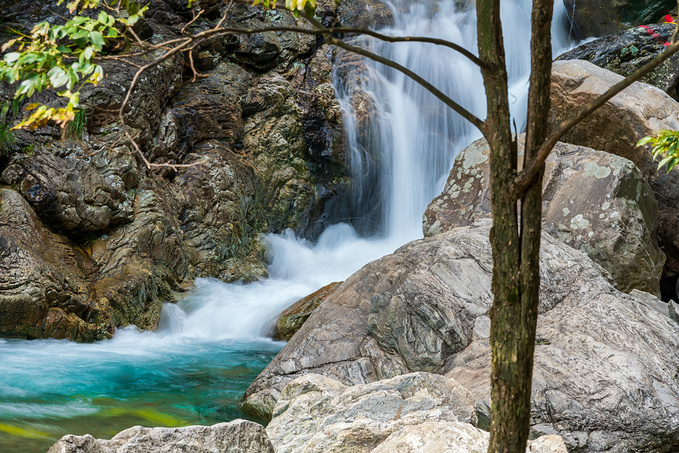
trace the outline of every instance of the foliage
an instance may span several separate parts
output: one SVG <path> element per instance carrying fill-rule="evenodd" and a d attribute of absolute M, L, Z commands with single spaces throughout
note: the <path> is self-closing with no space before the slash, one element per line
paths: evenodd
<path fill-rule="evenodd" d="M 661 155 L 665 157 L 658 163 L 658 169 L 659 169 L 666 165 L 668 172 L 679 163 L 679 131 L 662 130 L 651 136 L 646 136 L 637 143 L 637 146 L 641 146 L 649 144 L 652 146 L 652 154 L 655 160 Z"/>
<path fill-rule="evenodd" d="M 58 95 L 68 100 L 65 107 L 57 108 L 36 104 L 30 104 L 25 108 L 32 113 L 14 128 L 29 127 L 33 129 L 44 125 L 49 121 L 55 121 L 63 127 L 74 119 L 79 102 L 79 91 L 85 83 L 98 84 L 104 76 L 104 71 L 97 61 L 108 39 L 121 37 L 120 29 L 132 26 L 145 11 L 146 7 L 140 8 L 138 3 L 127 0 L 74 0 L 66 6 L 73 13 L 78 9 L 101 8 L 96 18 L 81 16 L 75 16 L 61 25 L 54 25 L 44 22 L 35 25 L 28 35 L 21 34 L 5 43 L 0 50 L 5 53 L 0 64 L 0 81 L 11 83 L 19 83 L 14 95 L 15 100 L 20 101 L 46 89 L 56 89 Z"/>
<path fill-rule="evenodd" d="M 305 12 L 308 16 L 313 16 L 317 5 L 315 0 L 285 0 L 285 7 L 291 11 L 297 16 L 298 16 L 300 12 Z M 264 7 L 269 8 L 275 8 L 277 4 L 277 0 L 254 0 L 254 5 L 263 4 Z"/>
<path fill-rule="evenodd" d="M 4 156 L 8 155 L 14 151 L 16 147 L 16 139 L 13 132 L 7 123 L 3 122 L 0 122 L 0 156 Z"/>
<path fill-rule="evenodd" d="M 87 115 L 85 109 L 78 109 L 75 113 L 73 119 L 67 123 L 63 134 L 64 138 L 78 140 L 82 139 L 83 132 L 86 126 L 87 122 Z"/>

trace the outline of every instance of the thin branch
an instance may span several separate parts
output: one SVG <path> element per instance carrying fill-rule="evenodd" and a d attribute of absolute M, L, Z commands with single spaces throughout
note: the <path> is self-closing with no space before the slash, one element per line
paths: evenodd
<path fill-rule="evenodd" d="M 341 27 L 334 27 L 328 30 L 333 33 L 354 34 L 366 35 L 383 41 L 392 43 L 399 42 L 415 42 L 428 43 L 441 46 L 446 47 L 458 52 L 480 67 L 484 66 L 484 63 L 475 55 L 468 50 L 461 46 L 452 42 L 446 40 L 435 38 L 416 36 L 399 36 L 397 37 L 383 34 L 370 30 L 357 28 Z"/>
<path fill-rule="evenodd" d="M 136 136 L 133 138 L 126 129 L 124 130 L 124 134 L 130 141 L 138 154 L 147 168 L 150 169 L 157 167 L 164 167 L 173 169 L 175 172 L 179 168 L 187 168 L 192 167 L 203 164 L 206 161 L 201 160 L 194 162 L 190 164 L 181 164 L 161 163 L 161 164 L 149 162 L 138 145 L 135 140 Z"/>
<path fill-rule="evenodd" d="M 194 16 L 191 21 L 190 21 L 181 28 L 180 34 L 184 34 L 185 30 L 197 20 L 199 19 L 203 12 L 203 9 L 196 14 L 194 14 Z"/>
<path fill-rule="evenodd" d="M 359 47 L 353 46 L 331 37 L 326 37 L 328 43 L 365 57 L 397 70 L 409 77 L 428 91 L 450 108 L 480 130 L 483 126 L 484 122 L 435 87 L 430 83 L 414 72 L 403 66 L 391 60 L 382 57 L 376 54 Z"/>
<path fill-rule="evenodd" d="M 679 43 L 672 43 L 666 50 L 649 62 L 622 80 L 611 87 L 604 93 L 583 106 L 574 114 L 559 125 L 546 139 L 539 149 L 536 156 L 517 176 L 511 190 L 512 196 L 520 196 L 532 182 L 541 166 L 546 160 L 553 148 L 562 136 L 620 92 L 654 70 L 679 50 Z"/>

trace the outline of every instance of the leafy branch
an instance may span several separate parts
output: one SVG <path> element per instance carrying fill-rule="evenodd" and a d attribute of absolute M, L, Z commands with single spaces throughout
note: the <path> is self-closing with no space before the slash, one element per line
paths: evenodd
<path fill-rule="evenodd" d="M 643 138 L 637 143 L 637 147 L 643 146 L 649 144 L 652 146 L 651 152 L 654 160 L 661 156 L 665 157 L 658 163 L 658 169 L 659 169 L 666 165 L 668 174 L 679 162 L 679 131 L 662 130 L 651 136 L 647 136 Z"/>

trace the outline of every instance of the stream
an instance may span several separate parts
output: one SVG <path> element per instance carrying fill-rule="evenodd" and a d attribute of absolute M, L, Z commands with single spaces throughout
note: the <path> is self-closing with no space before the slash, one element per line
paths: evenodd
<path fill-rule="evenodd" d="M 376 98 L 378 112 L 369 149 L 358 141 L 348 92 L 338 81 L 336 87 L 344 112 L 356 188 L 355 205 L 373 209 L 378 203 L 377 226 L 370 237 L 360 237 L 350 225 L 342 223 L 329 227 L 314 244 L 288 233 L 267 236 L 270 254 L 269 279 L 249 284 L 228 284 L 212 279 L 197 279 L 195 288 L 179 304 L 165 304 L 159 331 L 141 332 L 132 327 L 119 330 L 113 339 L 86 345 L 62 340 L 0 340 L 0 452 L 44 452 L 65 433 L 109 438 L 124 429 L 139 424 L 147 426 L 179 426 L 216 423 L 245 417 L 237 408 L 244 391 L 284 345 L 267 337 L 277 315 L 295 301 L 332 282 L 343 280 L 368 262 L 390 253 L 406 242 L 421 237 L 421 217 L 429 201 L 441 191 L 456 153 L 481 135 L 412 81 L 391 70 L 374 66 L 371 78 L 361 87 Z M 369 42 L 370 48 L 413 69 L 481 118 L 485 115 L 485 101 L 480 72 L 470 63 L 449 49 L 415 43 L 384 44 Z M 475 12 L 455 13 L 455 2 L 398 0 L 393 3 L 397 25 L 386 33 L 437 36 L 476 49 Z M 530 1 L 509 0 L 502 3 L 511 85 L 512 110 L 520 130 L 526 108 L 525 95 L 529 63 Z M 560 1 L 553 33 L 555 49 L 563 49 L 568 45 Z M 379 155 L 379 167 L 371 169 L 366 154 Z"/>

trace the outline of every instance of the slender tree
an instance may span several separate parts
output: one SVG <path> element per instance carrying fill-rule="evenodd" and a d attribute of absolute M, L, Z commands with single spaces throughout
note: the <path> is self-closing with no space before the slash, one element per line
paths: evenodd
<path fill-rule="evenodd" d="M 508 81 L 500 13 L 500 0 L 477 0 L 478 56 L 456 44 L 435 38 L 410 36 L 392 37 L 370 30 L 342 27 L 326 27 L 313 17 L 316 5 L 315 0 L 286 0 L 286 8 L 307 19 L 309 28 L 272 26 L 250 29 L 225 26 L 229 6 L 214 28 L 150 47 L 136 38 L 131 27 L 142 12 L 135 3 L 121 0 L 77 0 L 69 4 L 71 9 L 97 7 L 101 3 L 108 9 L 96 19 L 77 17 L 63 26 L 55 27 L 39 23 L 30 37 L 15 39 L 3 46 L 3 51 L 11 50 L 0 63 L 0 80 L 20 83 L 15 98 L 20 99 L 43 89 L 66 87 L 61 93 L 69 99 L 65 109 L 52 111 L 39 106 L 22 124 L 36 126 L 54 119 L 64 125 L 72 120 L 78 100 L 77 84 L 82 81 L 97 83 L 104 74 L 98 62 L 110 57 L 100 55 L 105 40 L 123 35 L 135 38 L 141 53 L 162 50 L 163 54 L 138 69 L 118 114 L 123 125 L 125 108 L 142 73 L 178 53 L 190 52 L 206 39 L 225 34 L 252 34 L 270 31 L 286 31 L 323 36 L 327 43 L 356 53 L 402 72 L 420 84 L 457 113 L 481 130 L 490 147 L 491 189 L 493 222 L 490 238 L 494 263 L 492 287 L 494 300 L 491 310 L 491 389 L 492 407 L 489 452 L 524 453 L 529 432 L 532 372 L 539 297 L 539 255 L 541 232 L 541 189 L 545 160 L 560 137 L 622 90 L 652 71 L 679 50 L 675 32 L 671 42 L 661 54 L 579 110 L 550 131 L 547 120 L 550 108 L 550 79 L 552 60 L 550 30 L 554 0 L 533 0 L 531 26 L 531 56 L 526 137 L 523 169 L 519 171 L 517 141 L 512 134 L 509 108 Z M 390 60 L 337 38 L 341 35 L 361 34 L 389 42 L 426 42 L 447 47 L 464 55 L 481 68 L 487 100 L 487 118 L 479 119 L 414 72 Z M 274 0 L 255 0 L 265 7 L 277 7 Z M 145 164 L 150 167 L 155 165 L 150 163 L 128 134 Z M 115 56 L 116 60 L 136 64 L 122 56 Z M 36 56 L 44 61 L 39 68 L 35 66 Z M 233 0 L 228 4 L 249 2 Z M 69 39 L 71 44 L 64 46 L 63 41 Z M 163 164 L 174 168 L 181 165 Z"/>

